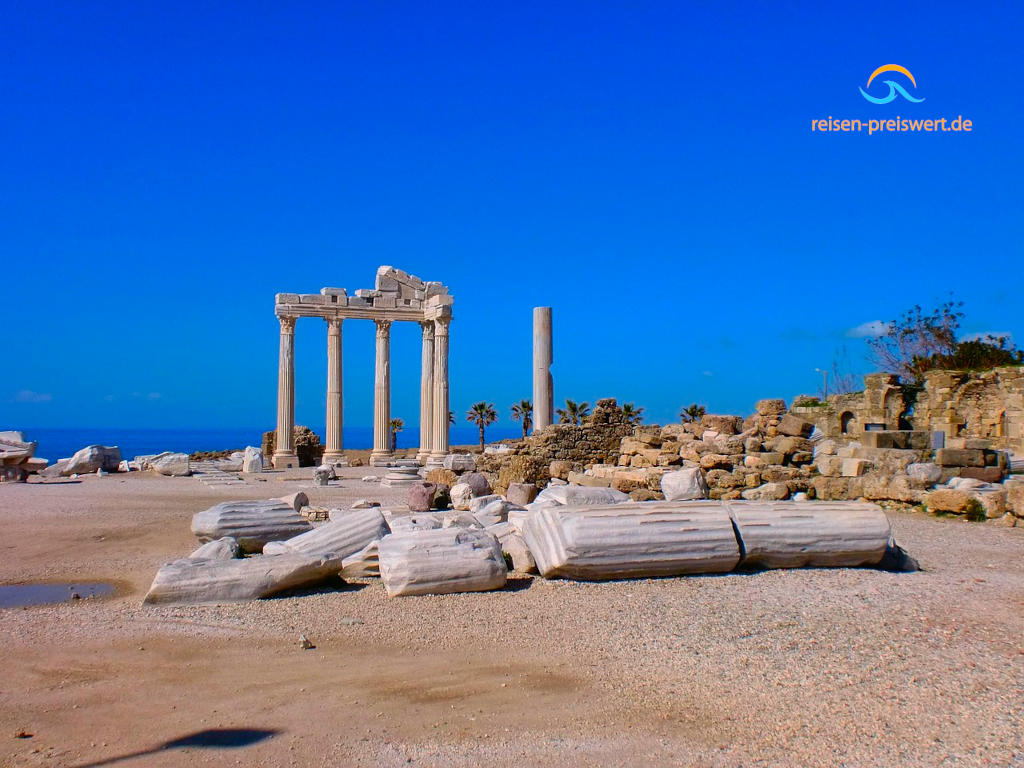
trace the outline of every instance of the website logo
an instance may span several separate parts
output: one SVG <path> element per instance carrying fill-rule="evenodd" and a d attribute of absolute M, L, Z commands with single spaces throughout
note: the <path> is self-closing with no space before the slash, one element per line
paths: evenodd
<path fill-rule="evenodd" d="M 866 92 L 864 88 L 859 88 L 860 92 L 866 100 L 875 104 L 887 104 L 895 100 L 898 94 L 908 101 L 914 103 L 923 102 L 924 98 L 915 98 L 908 94 L 903 86 L 892 80 L 883 80 L 884 84 L 889 86 L 889 91 L 887 95 L 880 98 L 872 96 Z M 870 88 L 872 80 L 880 74 L 887 72 L 895 72 L 900 73 L 907 77 L 916 89 L 916 82 L 911 72 L 904 67 L 894 64 L 888 64 L 877 68 L 869 77 L 865 87 Z"/>

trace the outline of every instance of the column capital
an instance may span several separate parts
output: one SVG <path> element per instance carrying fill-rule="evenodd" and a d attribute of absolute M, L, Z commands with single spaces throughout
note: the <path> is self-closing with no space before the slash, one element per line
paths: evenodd
<path fill-rule="evenodd" d="M 337 317 L 332 318 L 325 318 L 329 331 L 340 330 L 344 318 Z"/>
<path fill-rule="evenodd" d="M 387 337 L 389 334 L 392 321 L 388 319 L 375 319 L 374 321 L 376 325 L 376 334 L 378 338 Z"/>
<path fill-rule="evenodd" d="M 434 321 L 429 320 L 418 321 L 422 329 L 422 336 L 425 341 L 433 338 L 435 330 L 434 327 Z"/>
<path fill-rule="evenodd" d="M 435 335 L 448 336 L 451 319 L 450 317 L 443 316 L 435 319 L 433 322 L 435 326 Z"/>
<path fill-rule="evenodd" d="M 279 315 L 278 317 L 282 333 L 294 333 L 295 325 L 297 318 L 293 316 Z"/>

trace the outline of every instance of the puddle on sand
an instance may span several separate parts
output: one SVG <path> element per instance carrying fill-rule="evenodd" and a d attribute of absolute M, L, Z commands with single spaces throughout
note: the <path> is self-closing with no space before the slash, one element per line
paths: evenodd
<path fill-rule="evenodd" d="M 107 597 L 114 594 L 115 588 L 113 584 L 101 582 L 74 582 L 72 583 L 44 583 L 13 585 L 0 585 L 0 608 L 11 608 L 68 602 L 95 597 Z"/>

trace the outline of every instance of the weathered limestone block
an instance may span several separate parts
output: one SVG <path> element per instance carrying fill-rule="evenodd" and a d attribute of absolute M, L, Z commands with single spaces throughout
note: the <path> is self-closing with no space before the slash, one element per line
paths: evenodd
<path fill-rule="evenodd" d="M 581 486 L 567 485 L 563 486 L 549 486 L 540 492 L 530 507 L 553 506 L 563 505 L 570 506 L 589 506 L 622 503 L 628 501 L 628 495 L 610 488 L 597 488 Z"/>
<path fill-rule="evenodd" d="M 1007 496 L 1007 505 L 1010 511 L 1016 516 L 1020 518 L 1024 518 L 1024 481 L 1019 481 L 1015 482 L 1009 482 L 1006 484 Z"/>
<path fill-rule="evenodd" d="M 222 537 L 222 538 L 204 543 L 189 555 L 187 559 L 196 560 L 219 560 L 236 559 L 242 556 L 241 548 L 236 540 L 231 537 Z"/>
<path fill-rule="evenodd" d="M 692 573 L 728 572 L 739 562 L 740 553 L 727 511 L 719 505 L 711 505 L 701 502 L 648 502 L 643 504 L 619 504 L 596 507 L 550 507 L 542 509 L 526 521 L 523 530 L 524 538 L 543 576 L 590 580 L 671 576 Z"/>
<path fill-rule="evenodd" d="M 284 540 L 311 530 L 311 525 L 290 505 L 278 499 L 259 501 L 231 501 L 218 504 L 193 516 L 191 530 L 201 543 L 228 536 L 237 540 L 243 552 L 249 553 L 260 552 L 268 542 Z"/>
<path fill-rule="evenodd" d="M 712 430 L 723 436 L 735 435 L 742 431 L 743 417 L 731 415 L 707 414 L 701 417 L 700 424 L 707 430 Z"/>
<path fill-rule="evenodd" d="M 923 499 L 926 492 L 914 486 L 916 482 L 906 475 L 899 475 L 891 476 L 879 474 L 871 474 L 863 477 L 862 495 L 865 499 L 874 500 L 891 500 L 912 503 L 920 503 Z"/>
<path fill-rule="evenodd" d="M 264 456 L 261 449 L 253 446 L 246 446 L 242 461 L 242 472 L 247 473 L 262 473 L 264 464 Z"/>
<path fill-rule="evenodd" d="M 506 493 L 506 498 L 509 503 L 519 506 L 524 506 L 533 502 L 539 492 L 539 488 L 534 483 L 513 483 L 508 486 Z"/>
<path fill-rule="evenodd" d="M 939 482 L 942 474 L 941 468 L 935 463 L 926 462 L 924 463 L 913 463 L 907 466 L 906 473 L 910 478 L 923 484 L 933 484 Z"/>
<path fill-rule="evenodd" d="M 660 487 L 665 499 L 669 501 L 707 499 L 709 490 L 704 474 L 700 468 L 688 468 L 666 473 L 661 478 Z"/>
<path fill-rule="evenodd" d="M 851 567 L 877 564 L 885 554 L 891 535 L 890 524 L 883 510 L 876 505 L 857 502 L 825 503 L 784 502 L 778 503 L 746 502 L 727 502 L 727 506 L 743 546 L 743 565 L 773 568 L 810 567 Z"/>
<path fill-rule="evenodd" d="M 469 512 L 475 514 L 493 501 L 502 501 L 502 496 L 495 494 L 486 494 L 488 495 L 476 496 L 470 500 L 469 507 Z"/>
<path fill-rule="evenodd" d="M 454 471 L 438 467 L 427 472 L 425 481 L 437 485 L 444 485 L 450 488 L 458 482 L 458 476 Z"/>
<path fill-rule="evenodd" d="M 442 528 L 450 528 L 455 527 L 467 529 L 481 529 L 485 527 L 476 518 L 473 514 L 465 511 L 452 510 L 448 510 L 441 513 Z"/>
<path fill-rule="evenodd" d="M 935 462 L 939 465 L 945 467 L 953 466 L 958 467 L 985 467 L 985 451 L 980 449 L 965 449 L 941 448 L 936 451 Z"/>
<path fill-rule="evenodd" d="M 427 531 L 395 533 L 379 541 L 380 574 L 389 596 L 440 594 L 498 589 L 505 585 L 507 574 L 507 568 L 497 539 L 487 531 L 456 528 Z"/>
<path fill-rule="evenodd" d="M 331 521 L 314 529 L 284 541 L 269 542 L 263 549 L 265 555 L 293 552 L 309 556 L 315 556 L 336 562 L 340 571 L 343 560 L 391 532 L 380 509 L 375 507 L 367 509 L 350 510 L 342 514 L 332 516 Z"/>
<path fill-rule="evenodd" d="M 803 419 L 791 413 L 787 413 L 781 416 L 777 429 L 779 434 L 790 436 L 809 438 L 814 429 L 814 424 Z"/>
<path fill-rule="evenodd" d="M 424 531 L 442 528 L 442 513 L 436 512 L 434 513 L 415 513 L 411 515 L 394 515 L 386 517 L 389 527 L 393 533 Z"/>
<path fill-rule="evenodd" d="M 727 455 L 715 453 L 704 453 L 700 459 L 700 465 L 702 469 L 709 470 L 718 469 L 731 470 L 735 463 L 733 458 Z"/>
<path fill-rule="evenodd" d="M 841 460 L 841 477 L 859 477 L 865 474 L 870 466 L 868 460 L 856 458 L 845 458 Z"/>
<path fill-rule="evenodd" d="M 443 461 L 443 468 L 455 472 L 471 472 L 475 470 L 476 466 L 476 462 L 474 456 L 468 453 L 454 454 L 455 453 L 446 455 Z"/>
<path fill-rule="evenodd" d="M 984 467 L 965 467 L 959 468 L 959 476 L 962 477 L 976 479 L 984 482 L 993 484 L 1002 482 L 1004 474 L 1002 469 L 996 466 L 988 466 Z"/>
<path fill-rule="evenodd" d="M 784 482 L 769 482 L 757 487 L 742 491 L 741 496 L 743 499 L 750 500 L 767 501 L 776 500 L 784 500 L 789 498 L 790 493 L 788 485 Z"/>
<path fill-rule="evenodd" d="M 181 559 L 167 564 L 160 568 L 143 602 L 151 604 L 217 603 L 247 601 L 267 597 L 289 589 L 316 584 L 338 572 L 337 563 L 295 553 L 230 560 L 203 560 Z"/>
<path fill-rule="evenodd" d="M 190 462 L 187 454 L 181 453 L 169 453 L 171 452 L 158 455 L 149 460 L 149 467 L 155 472 L 162 475 L 178 477 L 187 476 L 191 474 Z"/>
<path fill-rule="evenodd" d="M 106 472 L 117 472 L 121 459 L 121 454 L 118 447 L 110 447 L 98 445 L 91 445 L 79 450 L 71 457 L 63 468 L 62 473 L 65 476 L 94 473 L 100 469 Z"/>
<path fill-rule="evenodd" d="M 821 475 L 831 477 L 837 477 L 841 475 L 842 465 L 843 459 L 834 455 L 821 455 L 815 460 L 815 465 Z"/>
<path fill-rule="evenodd" d="M 480 524 L 486 528 L 492 525 L 506 522 L 510 511 L 519 507 L 499 497 L 487 504 L 480 507 L 474 511 L 471 508 L 471 513 Z"/>
<path fill-rule="evenodd" d="M 468 484 L 461 482 L 457 482 L 450 490 L 450 496 L 453 508 L 462 511 L 468 511 L 470 502 L 473 497 L 472 489 Z"/>
<path fill-rule="evenodd" d="M 963 514 L 966 510 L 971 498 L 969 492 L 953 489 L 941 488 L 928 493 L 923 500 L 929 511 L 938 512 L 947 512 Z"/>
<path fill-rule="evenodd" d="M 564 480 L 568 479 L 568 474 L 573 471 L 572 462 L 565 460 L 555 460 L 550 463 L 549 468 L 549 472 L 550 476 L 556 478 Z"/>

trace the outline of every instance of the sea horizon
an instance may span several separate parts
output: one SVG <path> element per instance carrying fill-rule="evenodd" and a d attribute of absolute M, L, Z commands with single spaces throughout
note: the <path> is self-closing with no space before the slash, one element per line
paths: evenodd
<path fill-rule="evenodd" d="M 77 451 L 89 445 L 118 446 L 124 459 L 167 451 L 190 453 L 202 451 L 240 450 L 250 445 L 260 447 L 265 429 L 251 428 L 210 428 L 106 427 L 13 427 L 14 430 L 23 432 L 28 440 L 38 443 L 35 454 L 52 462 L 71 456 Z M 343 430 L 343 447 L 349 450 L 367 450 L 373 447 L 373 429 L 369 426 L 346 426 Z M 450 445 L 476 445 L 479 440 L 478 428 L 471 425 L 455 425 L 450 428 Z M 522 437 L 521 427 L 491 426 L 486 431 L 487 442 Z M 397 447 L 402 450 L 419 446 L 419 427 L 407 427 L 398 433 Z M 324 428 L 314 428 L 322 441 L 326 440 Z"/>

